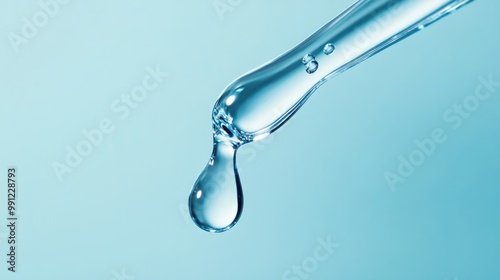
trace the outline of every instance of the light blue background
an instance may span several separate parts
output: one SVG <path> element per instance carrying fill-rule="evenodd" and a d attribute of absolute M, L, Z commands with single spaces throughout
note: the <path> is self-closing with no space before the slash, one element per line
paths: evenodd
<path fill-rule="evenodd" d="M 16 53 L 8 40 L 9 32 L 20 33 L 23 19 L 41 10 L 36 1 L 7 1 L 0 3 L 0 129 L 0 177 L 4 182 L 8 165 L 19 167 L 18 273 L 9 273 L 5 261 L 6 186 L 0 187 L 0 279 L 85 279 L 122 280 L 122 268 L 135 279 L 281 279 L 287 270 L 312 256 L 318 239 L 329 237 L 341 246 L 309 275 L 310 279 L 395 279 L 458 280 L 499 278 L 500 213 L 500 87 L 455 131 L 441 114 L 473 93 L 480 77 L 491 75 L 500 82 L 499 1 L 479 0 L 324 84 L 293 119 L 270 138 L 244 148 L 238 160 L 245 196 L 245 208 L 240 222 L 225 234 L 209 234 L 198 229 L 188 219 L 185 209 L 189 190 L 211 154 L 211 109 L 218 95 L 231 80 L 291 48 L 351 4 L 352 0 L 325 1 L 244 1 L 219 17 L 211 1 L 70 1 Z M 449 138 L 393 193 L 384 178 L 385 171 L 396 172 L 399 155 L 406 157 L 416 148 L 414 140 L 429 137 L 434 128 L 443 128 Z M 66 146 L 75 147 L 84 137 L 81 130 L 97 128 L 101 119 L 110 118 L 117 127 L 60 183 L 52 168 L 53 162 L 65 162 Z M 158 66 L 170 76 L 123 120 L 110 109 L 112 103 L 141 83 L 148 67 Z"/>

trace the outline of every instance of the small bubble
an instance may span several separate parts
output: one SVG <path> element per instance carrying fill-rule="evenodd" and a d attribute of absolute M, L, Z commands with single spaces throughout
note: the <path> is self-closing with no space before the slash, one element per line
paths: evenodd
<path fill-rule="evenodd" d="M 308 74 L 312 74 L 313 73 L 317 70 L 319 65 L 317 61 L 316 60 L 312 60 L 308 62 L 306 66 L 306 71 Z"/>
<path fill-rule="evenodd" d="M 323 51 L 326 55 L 330 55 L 334 52 L 335 48 L 335 46 L 333 44 L 329 43 L 327 44 L 326 44 L 323 50 Z"/>
<path fill-rule="evenodd" d="M 315 60 L 315 57 L 311 54 L 307 54 L 302 58 L 302 62 L 305 66 L 306 65 L 313 60 Z"/>

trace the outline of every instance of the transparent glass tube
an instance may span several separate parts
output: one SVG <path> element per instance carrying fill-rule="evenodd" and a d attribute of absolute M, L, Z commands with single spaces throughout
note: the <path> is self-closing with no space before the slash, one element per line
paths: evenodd
<path fill-rule="evenodd" d="M 214 136 L 214 145 L 211 158 L 195 183 L 189 199 L 191 218 L 201 228 L 210 232 L 223 232 L 235 225 L 241 215 L 243 204 L 243 194 L 236 164 L 236 152 L 239 146 L 265 137 L 280 127 L 301 107 L 314 90 L 330 78 L 346 70 L 382 50 L 439 19 L 472 0 L 360 0 L 297 46 L 277 58 L 237 79 L 228 86 L 216 102 L 212 113 Z"/>
<path fill-rule="evenodd" d="M 264 137 L 278 128 L 297 111 L 315 89 L 333 76 L 342 72 L 446 15 L 472 0 L 362 0 L 357 2 L 297 46 L 277 58 L 237 79 L 226 88 L 214 106 L 213 119 L 215 133 L 223 136 L 237 145 Z"/>

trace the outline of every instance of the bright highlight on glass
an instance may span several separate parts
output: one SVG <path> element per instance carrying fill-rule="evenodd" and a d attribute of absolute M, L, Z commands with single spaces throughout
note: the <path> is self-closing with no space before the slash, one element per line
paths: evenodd
<path fill-rule="evenodd" d="M 214 106 L 212 115 L 214 140 L 213 152 L 209 162 L 195 183 L 189 199 L 191 217 L 198 227 L 210 232 L 223 232 L 234 226 L 240 218 L 243 206 L 243 194 L 236 163 L 236 151 L 241 145 L 261 139 L 272 133 L 287 121 L 304 103 L 315 90 L 330 78 L 361 62 L 369 57 L 434 22 L 472 0 L 359 0 L 346 10 L 297 46 L 277 58 L 232 82 L 224 91 Z"/>

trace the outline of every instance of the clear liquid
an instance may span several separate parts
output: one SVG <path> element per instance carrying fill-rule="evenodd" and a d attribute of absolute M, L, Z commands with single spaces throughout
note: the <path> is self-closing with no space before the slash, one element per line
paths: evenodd
<path fill-rule="evenodd" d="M 235 156 L 236 150 L 230 143 L 215 140 L 212 154 L 205 168 L 194 185 L 189 201 L 190 211 L 193 221 L 201 228 L 210 232 L 222 232 L 232 227 L 238 220 L 241 214 L 243 202 L 243 195 L 236 164 Z"/>
<path fill-rule="evenodd" d="M 354 4 L 341 14 L 297 46 L 279 57 L 233 81 L 224 91 L 214 106 L 212 116 L 214 132 L 214 149 L 211 159 L 196 182 L 190 196 L 190 212 L 195 223 L 202 229 L 212 232 L 222 232 L 232 227 L 240 218 L 243 202 L 242 190 L 236 166 L 236 152 L 239 146 L 266 137 L 284 124 L 304 103 L 317 88 L 332 77 L 344 71 L 393 44 L 441 18 L 472 0 L 361 0 Z"/>

